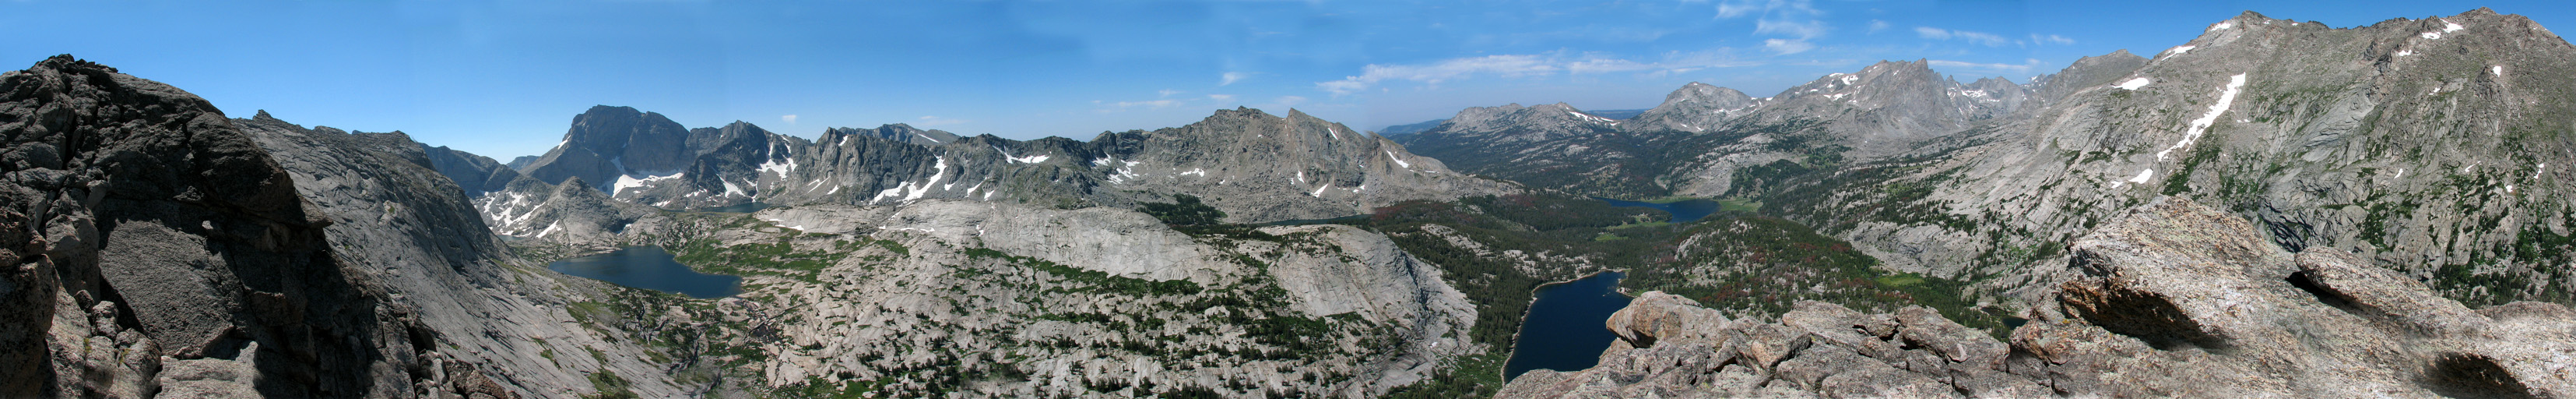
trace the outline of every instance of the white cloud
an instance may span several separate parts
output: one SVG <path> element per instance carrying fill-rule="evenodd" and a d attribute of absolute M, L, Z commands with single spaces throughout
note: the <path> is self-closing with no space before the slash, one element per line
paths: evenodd
<path fill-rule="evenodd" d="M 1235 97 L 1234 95 L 1222 94 L 1211 94 L 1206 97 L 1212 100 L 1220 102 L 1230 101 Z"/>
<path fill-rule="evenodd" d="M 917 122 L 913 124 L 919 127 L 929 127 L 934 126 L 964 124 L 972 121 L 962 119 L 946 118 L 935 116 L 926 116 L 919 117 Z"/>
<path fill-rule="evenodd" d="M 1756 34 L 1778 34 L 1792 36 L 1801 41 L 1819 37 L 1830 31 L 1830 27 L 1819 18 L 1826 13 L 1813 7 L 1810 0 L 1724 0 L 1718 6 L 1717 19 L 1731 19 L 1748 16 L 1755 16 Z"/>
<path fill-rule="evenodd" d="M 1239 72 L 1226 72 L 1221 75 L 1220 87 L 1221 86 L 1229 85 L 1250 77 L 1251 73 Z"/>
<path fill-rule="evenodd" d="M 1160 97 L 1169 97 L 1175 94 L 1183 93 L 1183 91 L 1176 90 L 1172 89 L 1164 89 L 1157 92 Z"/>
<path fill-rule="evenodd" d="M 1933 27 L 1919 26 L 1914 29 L 1921 38 L 1936 40 L 1944 40 L 1959 39 L 1982 45 L 1993 47 L 2022 43 L 1996 34 L 1961 30 L 1947 30 Z"/>
<path fill-rule="evenodd" d="M 799 115 L 789 114 L 787 115 L 782 115 L 781 119 L 784 123 L 792 125 L 795 124 Z"/>
<path fill-rule="evenodd" d="M 2070 45 L 2075 44 L 2076 40 L 2055 34 L 2043 35 L 2034 33 L 2030 35 L 2032 43 L 2041 43 L 2046 44 L 2051 43 L 2061 45 Z"/>
<path fill-rule="evenodd" d="M 1556 73 L 1585 74 L 1640 72 L 1653 76 L 1716 67 L 1732 67 L 1760 65 L 1735 58 L 1730 49 L 1721 48 L 1713 51 L 1665 53 L 1660 60 L 1649 62 L 1616 57 L 1603 54 L 1568 54 L 1561 52 L 1549 54 L 1499 55 L 1444 60 L 1428 64 L 1408 65 L 1389 65 L 1371 64 L 1364 67 L 1363 74 L 1340 80 L 1316 83 L 1317 88 L 1339 95 L 1357 93 L 1390 81 L 1409 81 L 1435 85 L 1450 80 L 1474 77 L 1498 77 L 1509 78 L 1552 75 Z M 1811 46 L 1799 40 L 1797 52 Z"/>
<path fill-rule="evenodd" d="M 2036 59 L 2027 59 L 2024 64 L 1979 63 L 1943 60 L 1928 60 L 1929 65 L 1937 67 L 1957 68 L 1975 71 L 1996 72 L 2005 72 L 2015 74 L 2026 74 L 2045 64 Z"/>
<path fill-rule="evenodd" d="M 1776 39 L 1765 39 L 1765 48 L 1770 50 L 1776 54 L 1786 55 L 1804 52 L 1813 49 L 1814 45 L 1804 40 Z"/>
<path fill-rule="evenodd" d="M 1891 24 L 1882 20 L 1871 20 L 1867 32 L 1873 34 L 1891 28 Z"/>
<path fill-rule="evenodd" d="M 1761 34 L 1778 34 L 1794 36 L 1801 40 L 1809 39 L 1821 36 L 1829 30 L 1823 21 L 1814 19 L 1776 19 L 1767 18 L 1756 21 L 1757 27 L 1754 33 Z"/>
<path fill-rule="evenodd" d="M 1352 94 L 1386 80 L 1405 80 L 1436 84 L 1447 80 L 1479 75 L 1514 77 L 1549 74 L 1562 69 L 1538 55 L 1492 55 L 1481 57 L 1451 59 L 1425 65 L 1387 65 L 1371 64 L 1363 67 L 1363 73 L 1358 76 L 1349 76 L 1342 80 L 1318 83 L 1318 88 L 1338 94 Z"/>

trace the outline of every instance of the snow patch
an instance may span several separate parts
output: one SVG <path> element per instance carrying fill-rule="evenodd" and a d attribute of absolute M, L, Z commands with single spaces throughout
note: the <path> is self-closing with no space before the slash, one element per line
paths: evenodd
<path fill-rule="evenodd" d="M 1320 198 L 1320 194 L 1324 192 L 1332 186 L 1328 183 L 1321 186 L 1312 193 L 1310 193 L 1310 196 L 1316 197 Z"/>
<path fill-rule="evenodd" d="M 2445 26 L 2442 31 L 2443 33 L 2453 32 L 2464 29 L 2464 26 L 2445 20 L 2444 19 Z"/>
<path fill-rule="evenodd" d="M 2418 35 L 2421 37 L 2428 40 L 2439 40 L 2442 36 L 2442 32 L 2425 32 Z"/>
<path fill-rule="evenodd" d="M 630 175 L 621 174 L 615 183 L 611 193 L 613 197 L 621 194 L 624 189 L 642 187 L 646 187 L 654 182 L 681 177 L 683 174 L 675 173 L 675 174 L 664 176 L 655 176 L 638 179 Z"/>
<path fill-rule="evenodd" d="M 2502 66 L 2491 66 L 2491 73 L 2496 76 L 2501 77 L 2502 73 Z"/>
<path fill-rule="evenodd" d="M 2231 106 L 2233 101 L 2246 81 L 2247 74 L 2238 74 L 2231 77 L 2229 83 L 2224 86 L 2222 94 L 2217 102 L 2211 106 L 2209 112 L 2203 116 L 2192 121 L 2188 127 L 2185 137 L 2174 145 L 2157 153 L 2157 159 L 2161 161 L 2166 160 L 2171 152 L 2184 148 L 2190 145 L 2198 138 Z"/>
<path fill-rule="evenodd" d="M 916 187 L 909 189 L 905 196 L 904 201 L 910 201 L 920 198 L 929 191 L 930 186 L 937 183 L 946 178 L 945 173 L 948 168 L 944 160 L 944 156 L 939 156 L 935 158 L 935 173 L 930 179 Z"/>
<path fill-rule="evenodd" d="M 2143 170 L 2136 176 L 2124 181 L 2116 181 L 2107 186 L 2113 190 L 2128 184 L 2144 184 L 2151 180 L 2154 172 L 2151 168 Z"/>
<path fill-rule="evenodd" d="M 2227 22 L 2222 22 L 2212 27 L 2210 30 L 2214 31 L 2219 30 L 2224 30 L 2229 29 L 2234 27 L 2233 21 L 2225 21 Z"/>
<path fill-rule="evenodd" d="M 1179 173 L 1179 175 L 1195 175 L 1203 177 L 1205 176 L 1205 171 L 1201 168 L 1193 168 L 1192 171 Z"/>
<path fill-rule="evenodd" d="M 774 172 L 778 173 L 782 179 L 786 177 L 788 172 L 795 170 L 797 166 L 793 156 L 786 157 L 785 163 L 780 163 L 776 154 L 781 151 L 773 150 L 771 159 L 766 161 L 758 167 L 758 171 L 763 174 Z"/>
<path fill-rule="evenodd" d="M 2181 55 L 2196 48 L 2194 45 L 2184 45 L 2172 48 L 2166 51 L 2166 55 L 2175 56 Z"/>
<path fill-rule="evenodd" d="M 1387 155 L 1389 159 L 1397 164 L 1401 167 L 1408 169 L 1410 169 L 1410 163 L 1403 160 L 1398 157 L 1389 150 L 1381 150 Z"/>
<path fill-rule="evenodd" d="M 2410 56 L 2414 54 L 2411 50 L 2401 50 L 2394 53 L 2394 56 L 2401 57 Z"/>
<path fill-rule="evenodd" d="M 2142 77 L 2137 78 L 2122 82 L 2113 86 L 2125 90 L 2136 90 L 2148 86 L 2152 81 L 2150 78 Z"/>
<path fill-rule="evenodd" d="M 1616 123 L 1615 121 L 1608 119 L 1572 111 L 1567 111 L 1567 113 L 1574 116 L 1589 121 L 1603 123 Z"/>

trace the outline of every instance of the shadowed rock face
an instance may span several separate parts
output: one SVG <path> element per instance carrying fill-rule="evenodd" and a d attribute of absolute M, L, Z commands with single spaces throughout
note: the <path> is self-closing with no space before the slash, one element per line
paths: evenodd
<path fill-rule="evenodd" d="M 1605 353 L 1601 366 L 1576 372 L 1535 371 L 1514 381 L 1498 396 L 1508 398 L 1766 396 L 1881 397 L 2026 397 L 2056 395 L 2123 397 L 2362 397 L 2366 396 L 2561 397 L 2576 394 L 2576 378 L 2563 370 L 2576 352 L 2576 312 L 2558 304 L 2519 302 L 2475 311 L 2435 295 L 2421 283 L 2332 250 L 2285 251 L 2244 220 L 2179 198 L 2162 198 L 2134 210 L 2079 240 L 2063 273 L 2073 276 L 2046 295 L 2055 299 L 2024 313 L 2032 320 L 2012 332 L 2009 344 L 1948 321 L 1929 309 L 1912 306 L 1892 314 L 1865 314 L 1835 305 L 1809 301 L 1772 323 L 1730 319 L 1683 298 L 1650 291 L 1607 323 L 1622 339 Z"/>
<path fill-rule="evenodd" d="M 14 265 L 0 272 L 0 364 L 0 396 L 108 397 L 191 396 L 412 396 L 416 387 L 445 386 L 421 361 L 432 337 L 406 310 L 384 304 L 384 290 L 345 270 L 346 261 L 326 243 L 324 229 L 333 222 L 299 196 L 291 175 L 211 104 L 184 91 L 66 56 L 58 56 L 0 77 L 0 172 L 0 258 Z"/>
<path fill-rule="evenodd" d="M 477 197 L 489 192 L 502 190 L 512 181 L 522 176 L 516 169 L 500 163 L 488 157 L 451 149 L 445 146 L 433 147 L 421 145 L 423 154 L 434 168 L 450 180 L 470 198 Z"/>

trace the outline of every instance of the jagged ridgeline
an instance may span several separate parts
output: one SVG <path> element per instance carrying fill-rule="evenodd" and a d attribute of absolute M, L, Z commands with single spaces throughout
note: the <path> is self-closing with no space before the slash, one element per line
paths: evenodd
<path fill-rule="evenodd" d="M 1891 271 L 1973 282 L 1973 292 L 1997 302 L 2036 301 L 2027 288 L 2054 284 L 2041 265 L 2061 259 L 2069 242 L 2119 211 L 2161 195 L 2189 196 L 2258 223 L 2273 242 L 2292 250 L 2342 250 L 2429 283 L 2445 296 L 2478 306 L 2527 299 L 2569 303 L 2576 251 L 2568 172 L 2576 157 L 2575 47 L 2526 18 L 2481 9 L 2458 15 L 2341 28 L 2250 13 L 2210 25 L 2199 37 L 2144 58 L 2122 51 L 2084 59 L 2023 85 L 1992 78 L 1963 84 L 1934 73 L 1921 62 L 1884 62 L 1853 73 L 1831 75 L 1763 99 L 1695 83 L 1675 92 L 1660 106 L 1628 121 L 1596 119 L 1561 105 L 1470 109 L 1426 132 L 1405 136 L 1403 143 L 1469 173 L 1512 180 L 1540 188 L 1622 198 L 1717 197 L 1761 204 L 1761 214 L 1795 220 L 1852 243 Z"/>
<path fill-rule="evenodd" d="M 829 129 L 813 140 L 770 132 L 740 121 L 721 128 L 686 129 L 658 114 L 602 105 L 577 116 L 562 143 L 515 173 L 542 185 L 519 184 L 488 159 L 451 161 L 448 169 L 459 181 L 478 181 L 491 193 L 479 197 L 489 215 L 524 215 L 571 178 L 618 201 L 674 210 L 709 208 L 755 202 L 778 205 L 817 204 L 883 205 L 930 199 L 957 199 L 1067 208 L 1098 206 L 1132 208 L 1144 201 L 1166 201 L 1171 194 L 1193 194 L 1230 215 L 1229 223 L 1341 217 L 1404 200 L 1452 198 L 1462 194 L 1499 194 L 1516 190 L 1507 185 L 1450 172 L 1439 161 L 1414 155 L 1385 139 L 1293 111 L 1283 118 L 1248 108 L 1220 111 L 1199 123 L 1168 129 L 1104 133 L 1088 142 L 1059 138 L 1019 141 L 985 135 L 969 137 L 897 124 L 871 129 Z M 547 224 L 504 216 L 493 223 L 509 234 L 535 234 Z"/>

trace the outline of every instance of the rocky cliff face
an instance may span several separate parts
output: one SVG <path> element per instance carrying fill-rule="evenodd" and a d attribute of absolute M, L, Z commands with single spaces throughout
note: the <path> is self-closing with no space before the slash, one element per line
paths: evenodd
<path fill-rule="evenodd" d="M 2141 206 L 2077 241 L 2071 261 L 2052 271 L 2062 282 L 2043 289 L 2049 301 L 2023 314 L 2031 319 L 2002 341 L 1915 306 L 1890 314 L 1865 314 L 1832 304 L 1808 302 L 1773 323 L 1731 319 L 1683 298 L 1650 291 L 1611 318 L 1607 326 L 1621 337 L 1595 368 L 1574 372 L 1535 371 L 1512 382 L 1500 396 L 1509 398 L 1782 396 L 1791 397 L 2028 397 L 2059 395 L 2125 397 L 2561 397 L 2576 391 L 2576 377 L 2561 369 L 2576 352 L 2576 312 L 2557 304 L 2522 302 L 2474 310 L 2439 296 L 2422 283 L 2327 247 L 2288 252 L 2243 219 L 2178 198 L 2163 198 Z"/>
<path fill-rule="evenodd" d="M 12 265 L 0 278 L 7 281 L 0 348 L 0 395 L 23 397 L 277 396 L 371 397 L 474 394 L 508 396 L 466 363 L 442 363 L 438 336 L 416 310 L 388 300 L 392 295 L 326 237 L 339 220 L 299 195 L 296 178 L 211 104 L 181 90 L 60 55 L 25 70 L 0 74 L 0 137 L 7 137 L 6 188 L 0 196 L 0 222 Z"/>
<path fill-rule="evenodd" d="M 1900 161 L 1856 165 L 1834 177 L 1817 177 L 1780 192 L 1792 212 L 1836 230 L 1898 269 L 1938 275 L 1998 275 L 1997 287 L 2025 286 L 2025 262 L 2047 258 L 2078 234 L 2122 209 L 2161 195 L 2188 195 L 2258 222 L 2273 242 L 2292 249 L 2318 248 L 2345 251 L 2433 284 L 2443 294 L 2479 305 L 2522 299 L 2567 300 L 2571 248 L 2565 167 L 2576 160 L 2576 144 L 2565 134 L 2576 106 L 2563 92 L 2576 79 L 2554 71 L 2576 70 L 2576 48 L 2525 18 L 2480 10 L 2454 16 L 2340 29 L 2248 13 L 2210 26 L 2203 35 L 2110 82 L 2076 91 L 2034 117 L 1938 141 Z M 1858 220 L 1836 217 L 1855 208 L 1913 210 Z"/>

